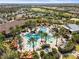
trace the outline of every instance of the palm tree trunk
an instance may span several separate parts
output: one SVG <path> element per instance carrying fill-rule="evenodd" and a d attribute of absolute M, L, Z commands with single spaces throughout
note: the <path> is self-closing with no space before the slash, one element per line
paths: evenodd
<path fill-rule="evenodd" d="M 56 45 L 57 47 L 58 38 L 56 40 Z"/>
<path fill-rule="evenodd" d="M 34 50 L 34 42 L 32 42 L 33 44 L 33 52 Z"/>
<path fill-rule="evenodd" d="M 0 58 L 1 59 L 1 55 Z"/>

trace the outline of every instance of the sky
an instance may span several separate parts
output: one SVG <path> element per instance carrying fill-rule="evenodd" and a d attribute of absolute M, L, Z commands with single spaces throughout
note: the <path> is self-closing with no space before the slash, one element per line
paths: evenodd
<path fill-rule="evenodd" d="M 79 0 L 0 0 L 0 3 L 79 3 Z"/>

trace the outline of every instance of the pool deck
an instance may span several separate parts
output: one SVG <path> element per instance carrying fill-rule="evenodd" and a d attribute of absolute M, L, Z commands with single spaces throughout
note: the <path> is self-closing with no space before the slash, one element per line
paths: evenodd
<path fill-rule="evenodd" d="M 23 51 L 33 51 L 33 49 L 34 48 L 29 47 L 27 47 L 27 38 L 26 40 L 25 36 L 27 33 L 28 32 L 22 33 L 20 35 L 23 39 L 22 45 L 23 43 Z M 41 45 L 41 40 L 42 40 L 41 38 L 37 40 L 38 42 L 37 46 L 35 47 L 34 47 L 35 50 L 42 47 L 40 46 L 42 45 L 46 43 L 42 43 Z M 53 42 L 52 40 L 52 43 L 51 43 L 47 41 L 46 44 L 47 42 L 48 45 L 49 43 L 51 48 L 55 47 L 56 43 L 56 42 L 55 38 L 52 38 Z M 46 33 L 50 35 L 53 35 L 48 31 L 52 28 L 50 27 L 48 28 L 47 29 Z M 59 37 L 58 40 L 57 44 L 60 45 L 61 43 L 61 41 Z M 36 32 L 40 30 L 40 26 L 39 28 L 38 26 Z M 43 41 L 44 40 L 46 39 L 43 39 Z M 49 30 L 49 28 L 50 28 L 50 29 Z M 29 31 L 30 33 L 30 30 Z"/>

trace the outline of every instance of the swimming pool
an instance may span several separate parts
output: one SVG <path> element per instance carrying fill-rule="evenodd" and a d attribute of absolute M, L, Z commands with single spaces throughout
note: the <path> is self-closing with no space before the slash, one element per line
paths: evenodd
<path fill-rule="evenodd" d="M 39 46 L 40 47 L 41 42 L 42 44 L 41 39 L 44 39 L 48 45 L 49 44 L 51 43 L 55 40 L 54 37 L 48 34 L 46 35 L 48 36 L 44 36 L 43 33 L 46 33 L 47 29 L 46 27 L 42 26 L 41 26 L 39 31 L 36 33 L 27 32 L 24 36 L 25 39 L 27 40 L 26 47 L 29 47 L 27 48 L 31 50 L 33 47 L 33 42 L 29 40 L 31 40 L 32 37 L 35 41 L 34 40 L 34 48 L 37 49 L 35 48 Z M 41 32 L 40 33 L 40 31 L 41 31 Z M 43 36 L 45 37 L 42 37 Z"/>
<path fill-rule="evenodd" d="M 37 33 L 29 33 L 29 32 L 25 34 L 25 38 L 29 40 L 32 38 L 34 38 L 36 40 L 40 39 L 41 37 L 40 33 L 36 34 Z M 45 28 L 47 27 L 41 26 L 39 31 L 42 31 L 41 35 L 44 31 L 45 33 L 47 29 Z"/>
<path fill-rule="evenodd" d="M 40 31 L 45 32 L 47 31 L 47 28 L 43 26 L 41 26 L 40 29 Z"/>
<path fill-rule="evenodd" d="M 26 33 L 25 37 L 27 40 L 31 40 L 29 39 L 34 38 L 36 40 L 38 40 L 40 38 L 39 34 L 31 33 Z"/>

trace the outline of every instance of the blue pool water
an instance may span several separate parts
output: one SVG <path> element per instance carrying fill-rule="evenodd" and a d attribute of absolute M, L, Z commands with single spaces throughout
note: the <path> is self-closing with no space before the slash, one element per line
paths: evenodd
<path fill-rule="evenodd" d="M 33 39 L 38 40 L 40 37 L 38 34 L 28 33 L 25 35 L 25 39 L 26 37 L 29 41 L 31 38 L 35 38 Z"/>
<path fill-rule="evenodd" d="M 37 41 L 34 42 L 34 46 L 38 45 L 39 42 L 37 40 L 41 38 L 41 37 L 40 33 L 36 34 L 37 33 L 28 33 L 30 32 L 26 33 L 25 37 L 28 41 L 32 38 L 33 38 Z M 52 41 L 53 38 L 53 40 L 55 39 L 51 36 L 49 35 L 48 34 L 46 38 L 45 36 L 46 41 L 48 42 Z M 41 26 L 39 31 L 42 31 L 44 34 L 47 30 L 47 28 L 43 26 Z M 33 44 L 32 42 L 31 42 L 27 44 L 29 48 L 32 48 Z"/>
<path fill-rule="evenodd" d="M 40 29 L 40 31 L 45 32 L 46 32 L 47 28 L 43 26 L 41 26 Z"/>
<path fill-rule="evenodd" d="M 27 33 L 25 36 L 26 39 L 30 40 L 31 38 L 35 38 L 33 39 L 37 40 L 42 37 L 40 35 L 38 32 L 38 34 L 32 33 Z M 45 32 L 46 32 L 47 28 L 46 30 L 46 27 L 42 26 L 40 27 L 40 31 Z"/>

